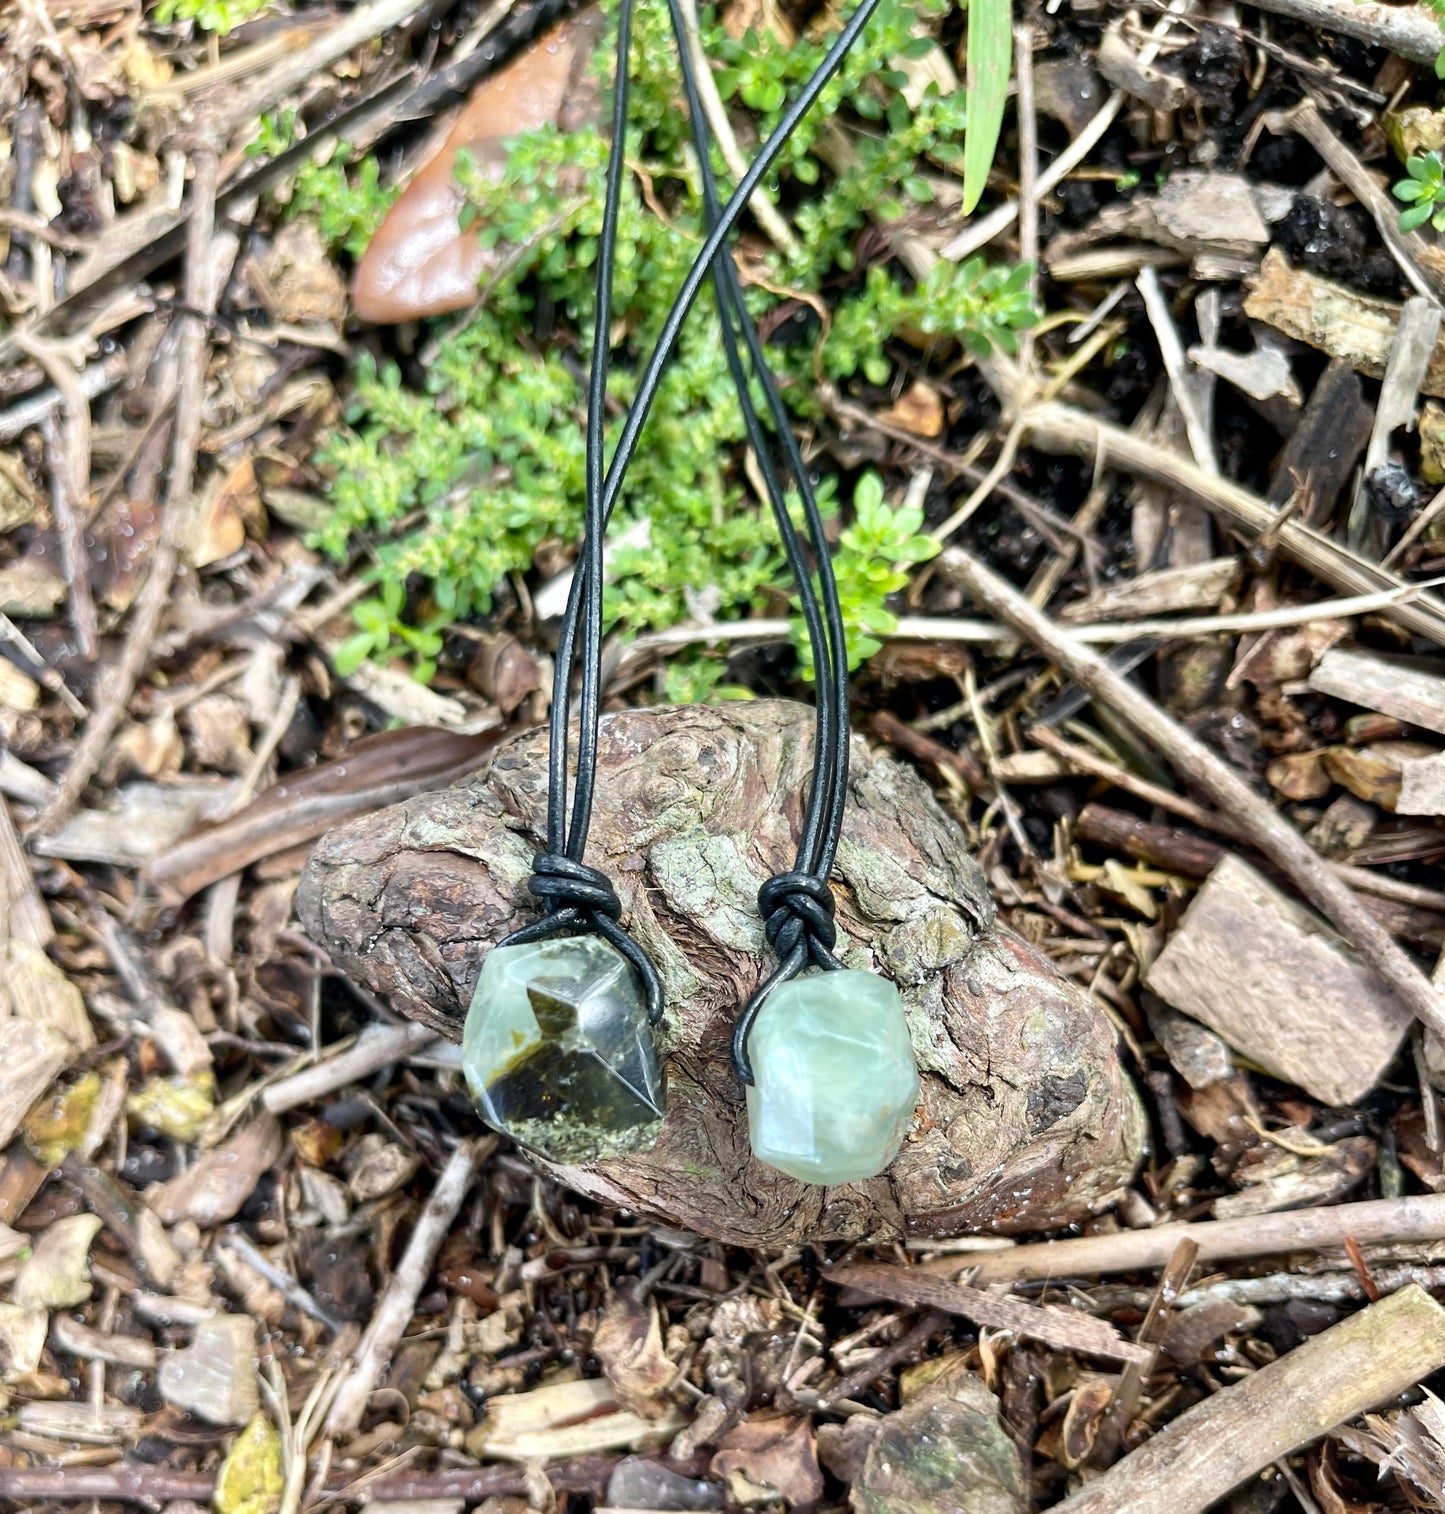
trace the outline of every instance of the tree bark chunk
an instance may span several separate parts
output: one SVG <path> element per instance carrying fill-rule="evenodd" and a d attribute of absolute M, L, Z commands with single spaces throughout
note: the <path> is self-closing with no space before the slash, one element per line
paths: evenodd
<path fill-rule="evenodd" d="M 1233 1047 L 1269 1071 L 1332 1106 L 1351 1105 L 1371 1090 L 1389 1067 L 1411 1022 L 1408 1009 L 1317 915 L 1283 893 L 1234 854 L 1224 854 L 1190 905 L 1180 926 L 1146 974 L 1147 985 L 1173 1007 L 1202 1021 Z"/>
<path fill-rule="evenodd" d="M 923 1088 L 918 1117 L 899 1157 L 883 1177 L 830 1190 L 801 1184 L 757 1162 L 749 1152 L 743 1094 L 728 1060 L 735 1014 L 769 967 L 755 895 L 768 874 L 791 867 L 811 761 L 813 713 L 799 704 L 761 702 L 624 712 L 603 717 L 589 858 L 615 881 L 627 927 L 659 967 L 669 1008 L 660 1033 L 669 1084 L 669 1115 L 656 1148 L 630 1158 L 551 1170 L 578 1191 L 729 1243 L 751 1245 L 1045 1229 L 1082 1220 L 1133 1174 L 1145 1135 L 1140 1106 L 1119 1061 L 1113 1030 L 1097 1005 L 1019 937 L 998 925 L 982 877 L 958 830 L 913 771 L 855 741 L 848 806 L 834 876 L 842 960 L 892 976 L 907 1003 Z M 335 830 L 316 847 L 298 890 L 297 913 L 335 960 L 403 1013 L 456 1040 L 487 949 L 535 912 L 525 887 L 545 819 L 547 736 L 532 730 L 501 745 L 485 769 L 463 785 L 400 803 Z"/>

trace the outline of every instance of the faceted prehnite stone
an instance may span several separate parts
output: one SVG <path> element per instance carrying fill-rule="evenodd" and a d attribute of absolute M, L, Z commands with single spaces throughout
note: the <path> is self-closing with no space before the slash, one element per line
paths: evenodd
<path fill-rule="evenodd" d="M 845 970 L 816 973 L 782 984 L 768 997 L 752 1029 L 749 1046 L 754 1082 L 747 1090 L 751 1146 L 760 1160 L 799 1180 L 824 1186 L 859 1181 L 880 1174 L 898 1153 L 919 1097 L 919 1081 L 901 998 L 894 984 L 869 972 Z"/>
<path fill-rule="evenodd" d="M 473 1097 L 486 1123 L 553 1161 L 570 1163 L 589 1162 L 646 1149 L 656 1141 L 663 1119 L 663 1080 L 645 1003 L 630 965 L 610 944 L 593 935 L 496 948 L 488 955 L 470 1006 L 463 1034 L 463 1069 Z"/>

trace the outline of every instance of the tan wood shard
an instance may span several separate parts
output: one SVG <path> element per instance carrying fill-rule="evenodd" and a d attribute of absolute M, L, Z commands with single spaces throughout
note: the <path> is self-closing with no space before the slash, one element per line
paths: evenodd
<path fill-rule="evenodd" d="M 1186 913 L 1180 927 L 1147 974 L 1147 985 L 1171 1005 L 1208 1025 L 1245 1057 L 1331 1106 L 1353 1103 L 1373 1087 L 1396 1055 L 1410 1019 L 1408 1010 L 1322 919 L 1278 889 L 1237 856 L 1229 853 L 1217 864 Z"/>

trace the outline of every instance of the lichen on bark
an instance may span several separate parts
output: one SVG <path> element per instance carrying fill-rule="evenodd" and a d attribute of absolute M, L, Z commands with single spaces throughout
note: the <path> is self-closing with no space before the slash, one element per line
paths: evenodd
<path fill-rule="evenodd" d="M 770 873 L 791 867 L 811 761 L 813 712 L 787 701 L 760 702 L 619 712 L 603 717 L 590 860 L 615 880 L 626 926 L 658 965 L 669 1004 L 660 1035 L 667 1066 L 669 1111 L 658 1146 L 643 1155 L 554 1170 L 563 1181 L 592 1196 L 728 1242 L 763 1246 L 808 1241 L 1030 1231 L 1081 1220 L 1130 1178 L 1143 1147 L 1144 1120 L 1103 1011 L 1022 939 L 998 924 L 984 881 L 957 827 L 914 772 L 855 738 L 846 817 L 834 875 L 841 957 L 848 966 L 888 973 L 903 994 L 924 1086 L 917 1117 L 899 1158 L 880 1179 L 833 1189 L 810 1188 L 763 1166 L 750 1155 L 742 1093 L 727 1055 L 735 1014 L 769 967 L 755 892 Z M 524 887 L 545 815 L 547 734 L 531 730 L 500 745 L 484 770 L 457 787 L 413 799 L 338 829 L 317 845 L 302 882 L 297 907 L 309 931 L 347 970 L 402 1011 L 455 1039 L 487 949 L 535 911 Z"/>

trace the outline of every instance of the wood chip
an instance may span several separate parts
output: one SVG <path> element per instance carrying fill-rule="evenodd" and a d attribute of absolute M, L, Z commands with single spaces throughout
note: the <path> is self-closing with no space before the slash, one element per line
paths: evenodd
<path fill-rule="evenodd" d="M 1085 624 L 1095 621 L 1129 620 L 1184 611 L 1214 609 L 1238 583 L 1241 574 L 1239 558 L 1225 557 L 1178 567 L 1147 571 L 1105 586 L 1079 600 L 1068 603 L 1059 613 L 1059 619 L 1068 624 Z"/>
<path fill-rule="evenodd" d="M 1445 678 L 1371 653 L 1333 649 L 1325 653 L 1309 678 L 1311 689 L 1380 712 L 1425 729 L 1445 734 Z"/>
<path fill-rule="evenodd" d="M 21 1266 L 12 1289 L 12 1302 L 27 1311 L 70 1308 L 89 1300 L 93 1287 L 89 1263 L 90 1247 L 103 1222 L 92 1214 L 77 1214 L 53 1221 L 38 1238 L 31 1254 Z"/>
<path fill-rule="evenodd" d="M 466 1438 L 468 1453 L 483 1458 L 523 1461 L 546 1461 L 610 1450 L 634 1450 L 667 1442 L 684 1427 L 685 1421 L 675 1408 L 659 1419 L 645 1419 L 619 1407 L 613 1388 L 600 1378 L 544 1386 L 526 1393 L 491 1398 L 486 1420 Z"/>
<path fill-rule="evenodd" d="M 942 1280 L 918 1269 L 879 1264 L 853 1264 L 832 1268 L 826 1276 L 834 1285 L 852 1288 L 872 1296 L 960 1315 L 988 1328 L 1008 1330 L 1024 1338 L 1039 1340 L 1060 1349 L 1075 1350 L 1126 1362 L 1148 1360 L 1151 1352 L 1123 1339 L 1111 1325 L 1079 1311 L 1051 1306 L 1038 1306 Z"/>
<path fill-rule="evenodd" d="M 259 1409 L 256 1354 L 256 1322 L 251 1316 L 219 1314 L 199 1322 L 189 1346 L 167 1353 L 160 1365 L 158 1387 L 165 1401 L 211 1424 L 237 1426 L 245 1424 Z"/>
<path fill-rule="evenodd" d="M 1445 754 L 1406 760 L 1401 765 L 1401 785 L 1395 808 L 1397 814 L 1445 816 Z"/>
<path fill-rule="evenodd" d="M 164 1224 L 171 1225 L 189 1219 L 209 1229 L 234 1217 L 262 1177 L 280 1158 L 283 1141 L 280 1125 L 271 1114 L 262 1114 L 211 1151 L 204 1152 L 190 1168 L 145 1194 L 149 1205 Z"/>
<path fill-rule="evenodd" d="M 2 1302 L 0 1306 L 0 1381 L 9 1383 L 35 1372 L 39 1367 L 47 1336 L 48 1314 L 44 1309 L 26 1308 L 14 1303 Z"/>
<path fill-rule="evenodd" d="M 1251 281 L 1244 303 L 1245 314 L 1335 357 L 1373 378 L 1384 377 L 1403 309 L 1402 303 L 1360 294 L 1348 287 L 1291 266 L 1281 253 L 1272 248 L 1264 257 L 1258 273 Z M 1445 397 L 1445 344 L 1436 342 L 1420 387 L 1424 393 Z"/>
<path fill-rule="evenodd" d="M 1409 1023 L 1410 1014 L 1323 920 L 1276 888 L 1236 855 L 1227 853 L 1214 868 L 1164 950 L 1145 975 L 1149 987 L 1169 1004 L 1206 1023 L 1240 1053 L 1329 1105 L 1350 1104 L 1373 1088 L 1395 1057 Z"/>
<path fill-rule="evenodd" d="M 44 1401 L 22 1404 L 19 1413 L 19 1428 L 28 1434 L 51 1440 L 85 1445 L 106 1446 L 133 1445 L 140 1435 L 143 1418 L 140 1410 L 129 1406 L 83 1402 L 55 1402 Z"/>

